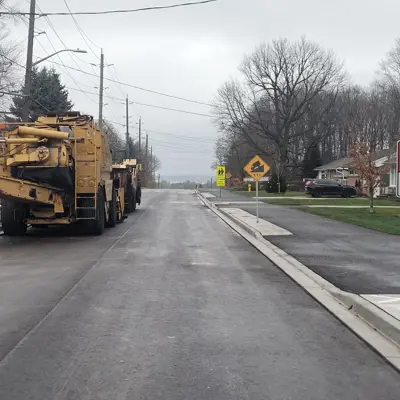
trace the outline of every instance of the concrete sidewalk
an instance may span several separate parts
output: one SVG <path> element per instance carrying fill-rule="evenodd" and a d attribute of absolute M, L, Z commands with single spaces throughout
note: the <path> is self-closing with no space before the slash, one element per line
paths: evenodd
<path fill-rule="evenodd" d="M 291 232 L 293 236 L 268 236 L 268 240 L 295 258 L 328 281 L 343 290 L 358 294 L 400 294 L 400 237 L 390 235 L 308 214 L 286 206 L 277 206 L 260 203 L 260 217 Z M 236 193 L 227 193 L 223 192 L 223 201 L 242 201 L 247 198 Z M 255 216 L 256 211 L 254 206 L 250 203 L 240 205 L 240 208 Z"/>

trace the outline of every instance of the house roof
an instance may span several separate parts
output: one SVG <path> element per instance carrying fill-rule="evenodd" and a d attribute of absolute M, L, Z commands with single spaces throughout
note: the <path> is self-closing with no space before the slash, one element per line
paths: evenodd
<path fill-rule="evenodd" d="M 337 160 L 331 161 L 331 162 L 324 165 L 318 167 L 313 170 L 317 171 L 334 170 L 338 168 L 342 168 L 347 166 L 351 163 L 352 159 L 348 157 L 344 157 Z"/>
<path fill-rule="evenodd" d="M 339 159 L 318 167 L 313 170 L 318 171 L 335 170 L 338 168 L 343 168 L 348 167 L 352 164 L 352 159 L 349 157 L 344 157 Z M 374 156 L 374 160 L 378 160 L 389 156 L 389 160 L 391 160 L 393 155 L 393 151 L 389 149 L 385 149 L 383 150 L 377 151 Z"/>
<path fill-rule="evenodd" d="M 374 159 L 377 160 L 378 160 L 382 158 L 390 156 L 393 152 L 393 150 L 389 149 L 382 149 L 384 150 L 376 151 Z"/>

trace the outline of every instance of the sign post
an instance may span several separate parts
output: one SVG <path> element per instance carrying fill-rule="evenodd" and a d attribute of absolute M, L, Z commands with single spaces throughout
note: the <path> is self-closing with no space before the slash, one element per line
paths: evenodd
<path fill-rule="evenodd" d="M 399 197 L 400 197 L 400 139 L 397 143 L 397 167 L 396 186 L 396 196 Z"/>
<path fill-rule="evenodd" d="M 222 165 L 216 167 L 216 184 L 220 189 L 220 202 L 222 199 L 222 187 L 225 187 L 226 175 L 226 170 L 225 166 L 220 166 Z"/>
<path fill-rule="evenodd" d="M 256 184 L 256 208 L 257 224 L 259 221 L 259 182 L 257 179 Z"/>
<path fill-rule="evenodd" d="M 259 221 L 259 181 L 263 176 L 269 172 L 270 166 L 265 162 L 257 155 L 244 167 L 244 171 L 248 173 L 256 182 L 256 210 L 257 224 Z"/>

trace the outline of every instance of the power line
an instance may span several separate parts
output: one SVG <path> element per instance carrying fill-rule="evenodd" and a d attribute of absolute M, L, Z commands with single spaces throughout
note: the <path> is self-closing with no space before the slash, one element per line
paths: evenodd
<path fill-rule="evenodd" d="M 118 74 L 116 79 L 104 78 L 104 80 L 134 89 L 158 95 L 191 103 L 203 105 L 207 106 L 212 107 L 212 104 L 206 103 L 201 101 L 189 99 L 184 97 L 176 96 L 166 93 L 154 90 L 148 89 L 138 86 L 127 83 L 121 82 L 118 78 Z M 88 76 L 92 76 L 98 78 L 96 74 L 82 70 L 82 69 L 75 61 L 75 60 L 69 52 L 69 54 L 72 60 L 78 68 L 71 67 L 64 64 L 59 57 L 60 63 L 53 61 L 47 61 L 50 63 L 64 67 L 84 74 Z M 67 47 L 62 39 L 61 39 L 49 18 L 45 18 L 50 27 L 56 35 L 65 48 Z M 42 11 L 38 5 L 38 9 L 42 12 Z M 87 35 L 82 31 L 83 34 Z M 41 43 L 37 40 L 39 44 Z"/>
<path fill-rule="evenodd" d="M 88 96 L 78 83 L 77 81 L 67 69 L 64 63 L 62 63 L 61 58 L 58 56 L 61 62 L 61 65 L 64 67 L 65 71 L 67 74 L 75 84 L 76 85 L 78 89 L 75 89 L 83 93 L 90 101 L 96 103 L 93 99 Z M 53 44 L 50 39 L 49 37 L 48 40 L 54 50 L 55 52 L 56 50 Z M 40 46 L 49 54 L 44 48 L 42 45 Z M 38 43 L 40 43 L 39 40 Z"/>
<path fill-rule="evenodd" d="M 175 134 L 147 129 L 145 129 L 145 132 L 157 134 L 161 135 L 165 135 L 181 140 L 187 140 L 199 142 L 204 142 L 200 144 L 209 145 L 214 145 L 215 143 L 215 139 L 205 139 L 204 137 L 192 136 L 192 137 Z M 112 124 L 121 126 L 125 126 L 125 124 L 119 122 L 113 121 L 107 121 Z M 151 140 L 154 141 L 161 143 L 171 144 L 172 145 L 174 143 L 162 141 L 161 140 L 152 138 Z M 185 145 L 189 146 L 192 144 L 188 143 L 180 143 L 179 145 L 185 146 Z M 130 128 L 134 129 L 136 128 L 132 126 Z M 193 144 L 196 145 L 198 144 Z"/>
<path fill-rule="evenodd" d="M 199 113 L 191 112 L 189 111 L 170 108 L 154 105 L 137 102 L 130 102 L 130 104 L 134 104 L 155 108 L 171 111 L 183 113 L 193 115 L 208 117 L 213 118 L 213 116 L 211 115 Z M 75 88 L 65 87 L 69 90 L 73 90 L 83 92 L 92 102 L 96 102 L 94 100 L 87 96 L 88 95 L 96 95 L 98 94 L 92 92 L 86 91 L 79 87 L 79 86 L 76 81 L 72 78 L 77 86 L 79 88 Z M 109 98 L 110 99 L 119 101 L 123 101 L 124 99 L 106 95 L 104 95 L 105 98 Z M 26 69 L 25 67 L 17 62 L 14 61 L 7 57 L 4 58 L 6 58 L 11 62 L 21 67 L 22 68 Z"/>
<path fill-rule="evenodd" d="M 153 133 L 157 134 L 162 135 L 170 136 L 185 140 L 190 140 L 203 141 L 207 143 L 214 143 L 216 139 L 212 138 L 196 137 L 184 136 L 170 133 L 157 131 L 153 130 L 145 129 L 146 132 Z"/>
<path fill-rule="evenodd" d="M 63 0 L 65 5 L 67 8 L 70 14 L 72 19 L 78 30 L 81 36 L 92 53 L 98 59 L 99 59 L 98 55 L 94 52 L 87 39 L 86 40 L 87 35 L 85 34 L 83 30 L 78 23 L 71 10 L 66 0 Z"/>
<path fill-rule="evenodd" d="M 76 80 L 68 70 L 64 63 L 63 63 L 61 58 L 58 54 L 57 56 L 60 61 L 60 64 L 64 67 L 65 71 L 69 77 L 70 77 L 77 87 L 79 91 L 80 91 L 92 102 L 96 104 L 96 101 L 89 97 L 85 92 L 80 86 Z M 47 23 L 64 47 L 64 49 L 68 49 L 68 48 L 63 40 L 62 40 L 57 31 L 50 20 L 46 15 L 45 19 Z M 55 52 L 57 51 L 51 40 L 47 34 L 46 36 L 50 44 Z M 75 59 L 71 56 L 70 52 L 68 52 L 72 60 L 79 69 L 81 67 L 76 63 Z M 44 48 L 42 45 L 41 46 L 46 53 L 49 54 Z M 41 10 L 38 4 L 37 3 L 37 7 L 41 12 Z M 41 43 L 37 40 L 39 44 Z"/>
<path fill-rule="evenodd" d="M 144 103 L 136 102 L 130 102 L 130 104 L 134 104 L 143 106 L 155 108 L 169 111 L 178 112 L 193 115 L 202 116 L 210 118 L 214 118 L 212 115 L 200 113 L 193 112 L 177 109 L 159 106 Z"/>
<path fill-rule="evenodd" d="M 204 152 L 213 152 L 213 148 L 208 147 L 204 144 L 203 143 L 200 147 L 198 143 L 193 146 L 191 146 L 186 143 L 187 144 L 177 143 L 171 143 L 167 142 L 159 141 L 151 137 L 151 141 L 152 145 L 154 143 L 158 146 L 172 149 L 177 150 L 185 151 Z"/>
<path fill-rule="evenodd" d="M 116 80 L 108 78 L 105 77 L 104 80 L 115 83 L 135 89 L 155 94 L 166 97 L 180 100 L 188 102 L 207 106 L 212 107 L 212 104 L 203 102 L 182 97 L 172 95 L 162 92 L 157 91 L 126 83 Z M 94 76 L 98 79 L 98 75 L 76 68 L 70 66 L 66 66 L 66 68 L 82 73 L 89 76 Z M 56 65 L 60 65 L 60 64 L 54 61 L 47 61 Z"/>
<path fill-rule="evenodd" d="M 65 43 L 61 38 L 48 16 L 44 16 L 47 23 L 59 40 L 64 48 L 64 49 L 68 49 L 68 47 Z M 68 52 L 69 56 L 76 66 L 77 66 L 78 70 L 82 68 L 81 67 L 75 60 L 75 59 L 72 54 L 76 55 L 74 53 Z M 66 72 L 69 77 L 70 76 L 77 86 L 79 87 L 79 86 L 76 82 L 76 81 L 66 69 Z M 65 68 L 67 68 L 64 63 L 63 63 L 61 58 L 59 55 L 57 56 L 60 61 L 61 65 Z M 56 50 L 49 37 L 46 35 L 54 51 L 56 51 Z M 36 6 L 39 10 L 41 13 L 42 11 L 38 4 Z M 79 58 L 75 56 L 78 60 L 79 60 Z M 93 82 L 92 80 L 92 83 L 97 84 Z M 93 101 L 92 99 L 89 100 Z M 26 1 L 29 2 L 29 0 Z"/>
<path fill-rule="evenodd" d="M 82 92 L 89 99 L 93 102 L 97 104 L 94 100 L 89 97 L 88 94 L 97 95 L 96 93 L 92 93 L 84 91 L 77 83 L 75 79 L 73 78 L 71 74 L 68 73 L 68 74 L 75 83 L 76 84 L 78 88 L 67 88 L 70 90 L 74 90 Z M 3 54 L 0 55 L 5 58 L 12 63 L 20 67 L 25 70 L 26 70 L 26 66 L 23 65 L 12 59 L 8 57 Z M 45 51 L 46 51 L 43 46 L 39 43 Z"/>
<path fill-rule="evenodd" d="M 43 108 L 48 112 L 50 112 L 50 110 L 40 102 L 36 99 L 34 97 L 32 100 L 37 103 L 37 104 Z"/>
<path fill-rule="evenodd" d="M 178 146 L 184 148 L 191 148 L 196 147 L 196 150 L 198 150 L 198 146 L 199 144 L 206 147 L 208 145 L 214 145 L 216 141 L 214 141 L 202 142 L 203 141 L 204 139 L 196 137 L 189 138 L 191 139 L 189 140 L 199 142 L 203 143 L 196 143 L 178 142 L 180 143 L 175 142 L 159 140 L 152 137 L 150 141 L 158 143 L 168 146 L 168 145 L 174 147 Z M 175 135 L 171 134 L 170 135 L 177 139 L 181 140 L 182 139 L 186 139 L 186 137 L 183 137 L 179 135 Z M 108 121 L 112 124 L 123 126 L 125 126 L 124 124 L 113 121 Z M 155 132 L 157 131 L 147 130 L 146 128 L 145 132 Z M 136 127 L 130 127 L 133 129 Z"/>
<path fill-rule="evenodd" d="M 214 118 L 212 115 L 199 113 L 183 110 L 165 107 L 149 104 L 134 101 L 130 101 L 129 103 L 143 106 L 155 108 L 160 109 L 187 114 L 193 115 L 202 116 L 210 118 Z M 106 98 L 119 101 L 124 101 L 124 99 L 106 95 L 103 96 Z M 87 94 L 96 95 L 96 93 L 91 92 L 87 91 L 83 91 Z M 79 89 L 67 87 L 65 87 L 69 90 L 77 90 Z"/>
<path fill-rule="evenodd" d="M 53 12 L 43 13 L 42 11 L 38 13 L 34 13 L 34 15 L 39 17 L 54 16 L 84 15 L 100 15 L 111 14 L 132 13 L 136 12 L 156 10 L 167 9 L 190 6 L 205 4 L 219 1 L 217 0 L 204 0 L 202 1 L 191 2 L 185 3 L 175 4 L 164 6 L 157 6 L 134 9 L 109 10 L 101 11 L 97 11 L 75 12 L 71 13 L 63 12 Z M 27 16 L 31 14 L 27 12 L 11 11 L 7 12 L 0 12 L 0 15 L 12 15 Z"/>

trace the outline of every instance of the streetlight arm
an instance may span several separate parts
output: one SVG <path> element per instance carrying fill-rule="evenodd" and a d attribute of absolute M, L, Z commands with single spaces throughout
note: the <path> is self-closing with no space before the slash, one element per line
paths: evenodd
<path fill-rule="evenodd" d="M 37 66 L 40 63 L 62 52 L 71 52 L 82 53 L 86 53 L 88 52 L 84 50 L 74 49 L 64 49 L 57 51 L 33 63 L 32 66 L 33 67 Z"/>

